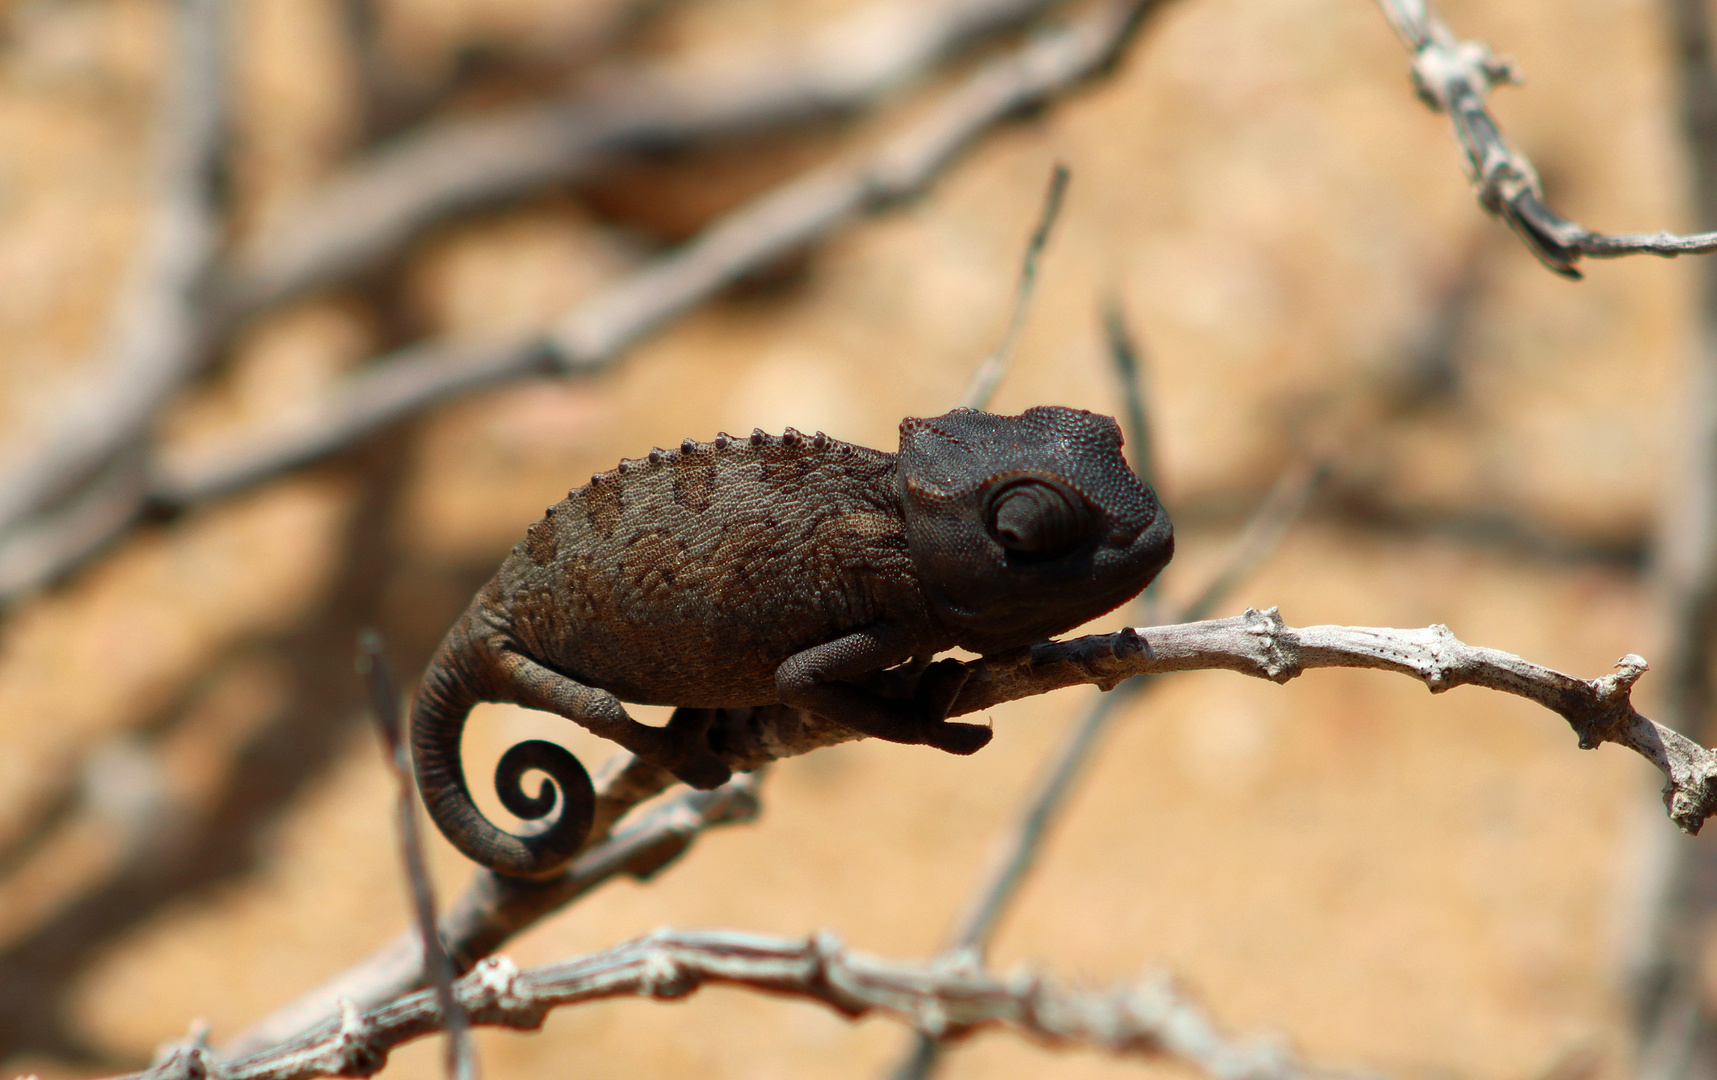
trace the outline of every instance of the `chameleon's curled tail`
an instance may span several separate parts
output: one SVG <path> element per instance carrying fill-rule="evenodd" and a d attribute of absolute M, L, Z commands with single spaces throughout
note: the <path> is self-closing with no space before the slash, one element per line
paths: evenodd
<path fill-rule="evenodd" d="M 533 739 L 515 745 L 502 756 L 495 774 L 496 792 L 507 811 L 533 822 L 547 817 L 559 802 L 560 815 L 542 830 L 523 837 L 501 830 L 485 817 L 472 800 L 461 763 L 461 739 L 467 717 L 479 699 L 457 675 L 445 646 L 430 666 L 421 683 L 412 709 L 411 744 L 418 785 L 431 819 L 452 844 L 472 860 L 500 874 L 530 878 L 548 877 L 561 870 L 581 848 L 594 821 L 595 793 L 587 770 L 569 751 L 553 743 Z M 533 769 L 548 774 L 534 797 L 523 788 L 523 776 Z"/>

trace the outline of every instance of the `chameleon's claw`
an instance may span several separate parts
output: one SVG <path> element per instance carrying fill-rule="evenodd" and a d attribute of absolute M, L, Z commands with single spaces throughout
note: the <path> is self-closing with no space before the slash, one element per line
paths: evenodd
<path fill-rule="evenodd" d="M 993 731 L 989 726 L 968 723 L 943 721 L 929 727 L 925 733 L 925 742 L 938 749 L 958 755 L 970 755 L 986 745 L 992 740 Z"/>

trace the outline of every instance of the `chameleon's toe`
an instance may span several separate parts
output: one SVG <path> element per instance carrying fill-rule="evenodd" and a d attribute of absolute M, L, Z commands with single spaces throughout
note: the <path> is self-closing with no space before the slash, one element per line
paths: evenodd
<path fill-rule="evenodd" d="M 669 770 L 681 781 L 696 789 L 709 790 L 719 787 L 732 778 L 732 769 L 719 758 L 707 751 L 689 754 L 669 766 Z"/>
<path fill-rule="evenodd" d="M 927 729 L 925 741 L 931 746 L 953 754 L 966 755 L 974 753 L 989 743 L 993 735 L 992 729 L 986 725 L 943 721 Z"/>
<path fill-rule="evenodd" d="M 965 663 L 954 659 L 944 659 L 929 665 L 921 674 L 914 691 L 914 697 L 928 717 L 937 721 L 944 720 L 972 671 Z"/>

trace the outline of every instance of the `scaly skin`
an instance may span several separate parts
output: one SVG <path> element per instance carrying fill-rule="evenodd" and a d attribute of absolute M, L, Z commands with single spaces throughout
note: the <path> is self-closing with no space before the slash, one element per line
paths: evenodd
<path fill-rule="evenodd" d="M 731 775 L 705 739 L 708 710 L 785 702 L 870 735 L 967 755 L 989 741 L 988 727 L 945 720 L 965 670 L 952 660 L 926 667 L 913 699 L 884 699 L 847 681 L 958 645 L 984 654 L 1029 644 L 1083 623 L 1137 595 L 1172 555 L 1172 528 L 1150 490 L 1128 470 L 1112 419 L 1047 406 L 1010 418 L 966 410 L 902 422 L 902 452 L 891 454 L 799 432 L 693 442 L 618 465 L 547 510 L 451 630 L 424 675 L 413 711 L 412 740 L 420 787 L 433 820 L 464 854 L 500 873 L 537 878 L 555 873 L 577 852 L 589 827 L 593 797 L 587 772 L 564 748 L 525 742 L 504 756 L 496 780 L 504 805 L 523 818 L 544 818 L 557 802 L 548 783 L 532 798 L 519 785 L 526 770 L 541 769 L 559 789 L 563 810 L 552 826 L 532 836 L 514 836 L 493 826 L 471 802 L 458 755 L 465 717 L 479 701 L 506 701 L 565 715 L 697 787 L 715 787 Z M 666 728 L 646 726 L 629 718 L 621 701 L 682 707 Z"/>

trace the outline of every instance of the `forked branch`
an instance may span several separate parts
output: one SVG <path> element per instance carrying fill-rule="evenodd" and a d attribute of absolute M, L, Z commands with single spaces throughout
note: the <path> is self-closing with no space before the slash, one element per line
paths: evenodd
<path fill-rule="evenodd" d="M 664 930 L 596 954 L 522 971 L 504 957 L 489 958 L 455 985 L 457 998 L 475 1024 L 535 1030 L 553 1008 L 618 997 L 680 1000 L 707 984 L 726 984 L 821 1003 L 850 1018 L 879 1012 L 940 1038 L 955 1038 L 983 1028 L 1004 1027 L 1043 1043 L 1178 1060 L 1221 1080 L 1292 1080 L 1308 1072 L 1273 1040 L 1234 1041 L 1220 1033 L 1202 1008 L 1160 977 L 1097 992 L 1064 988 L 1027 969 L 1003 977 L 972 965 L 945 962 L 926 966 L 887 961 L 854 953 L 826 932 L 801 941 L 729 931 L 695 932 Z M 440 1030 L 441 1020 L 433 993 L 425 990 L 364 1013 L 347 1004 L 340 1015 L 289 1043 L 238 1061 L 223 1064 L 198 1045 L 185 1046 L 154 1068 L 124 1080 L 306 1080 L 323 1076 L 366 1077 L 382 1069 L 392 1048 Z"/>
<path fill-rule="evenodd" d="M 1465 152 L 1467 169 L 1481 204 L 1508 224 L 1551 271 L 1576 280 L 1582 276 L 1577 266 L 1581 258 L 1614 258 L 1638 253 L 1668 257 L 1717 251 L 1717 232 L 1681 235 L 1667 233 L 1610 235 L 1593 232 L 1563 217 L 1546 205 L 1537 175 L 1528 159 L 1508 143 L 1484 104 L 1491 87 L 1519 81 L 1511 62 L 1497 56 L 1482 42 L 1458 40 L 1435 12 L 1421 0 L 1377 0 L 1402 42 L 1414 53 L 1413 80 L 1420 97 L 1427 105 L 1450 116 L 1455 137 Z"/>

